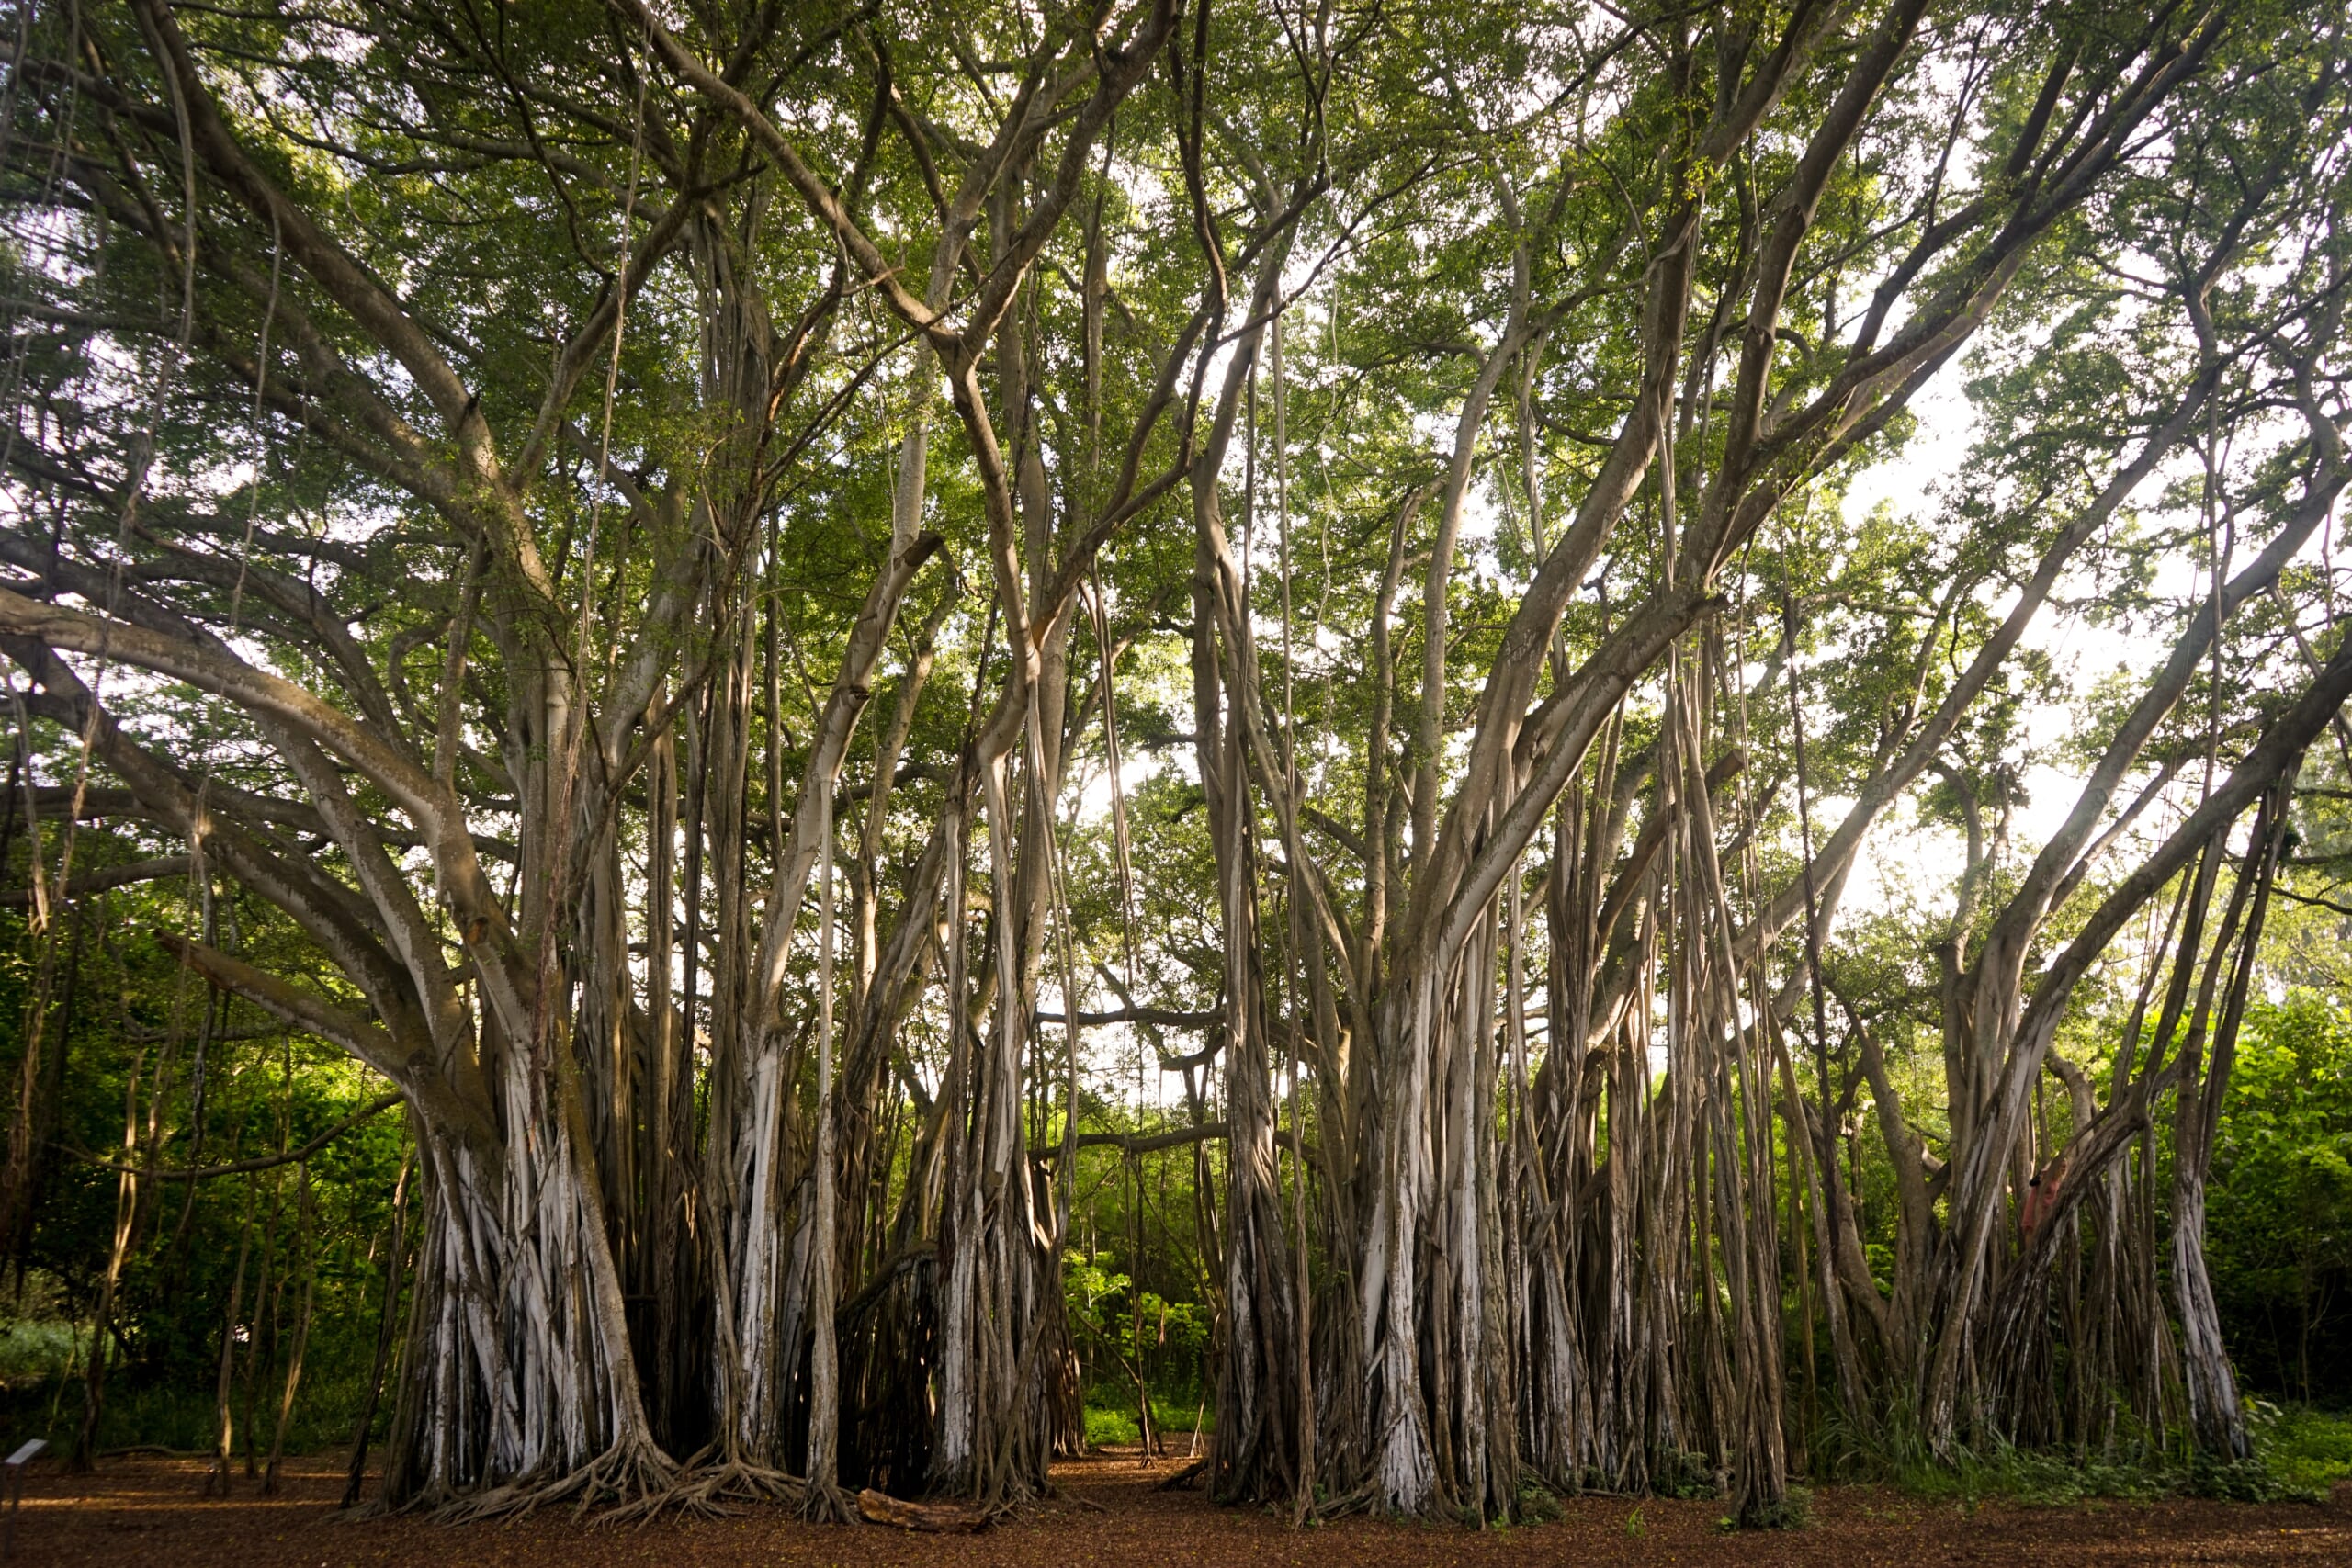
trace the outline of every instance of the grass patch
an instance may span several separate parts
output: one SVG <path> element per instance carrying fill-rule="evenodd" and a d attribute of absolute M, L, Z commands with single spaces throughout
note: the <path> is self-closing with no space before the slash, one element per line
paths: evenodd
<path fill-rule="evenodd" d="M 1089 1447 L 1136 1444 L 1140 1438 L 1136 1411 L 1133 1404 L 1088 1404 L 1085 1408 L 1086 1438 Z M 1152 1401 L 1152 1412 L 1163 1442 L 1189 1442 L 1196 1416 L 1201 1420 L 1204 1438 L 1213 1425 L 1213 1413 L 1203 1412 L 1198 1405 L 1176 1405 L 1155 1394 Z"/>

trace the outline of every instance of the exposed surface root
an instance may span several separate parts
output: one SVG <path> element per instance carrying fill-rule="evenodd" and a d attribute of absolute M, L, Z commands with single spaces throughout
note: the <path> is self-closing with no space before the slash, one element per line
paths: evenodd
<path fill-rule="evenodd" d="M 667 1488 L 611 1510 L 602 1517 L 611 1523 L 642 1522 L 672 1508 L 690 1516 L 715 1517 L 735 1513 L 741 1506 L 763 1504 L 798 1506 L 806 1483 L 784 1471 L 732 1456 L 707 1467 L 700 1466 L 701 1455 L 676 1472 Z"/>
<path fill-rule="evenodd" d="M 1197 1483 L 1207 1470 L 1209 1461 L 1204 1457 L 1193 1461 L 1175 1472 L 1159 1481 L 1156 1484 L 1159 1490 L 1187 1489 Z"/>
<path fill-rule="evenodd" d="M 1314 1517 L 1319 1520 L 1332 1520 L 1372 1511 L 1374 1495 L 1373 1485 L 1366 1483 L 1349 1492 L 1323 1499 L 1314 1509 Z"/>
<path fill-rule="evenodd" d="M 856 1522 L 860 1516 L 848 1496 L 832 1482 L 812 1481 L 803 1483 L 796 1512 L 802 1520 L 812 1523 L 837 1524 Z"/>
<path fill-rule="evenodd" d="M 634 1434 L 622 1438 L 593 1461 L 555 1479 L 518 1481 L 445 1505 L 432 1512 L 437 1521 L 451 1523 L 526 1517 L 539 1508 L 571 1503 L 576 1517 L 603 1504 L 621 1512 L 660 1501 L 674 1488 L 680 1468 L 647 1435 Z"/>

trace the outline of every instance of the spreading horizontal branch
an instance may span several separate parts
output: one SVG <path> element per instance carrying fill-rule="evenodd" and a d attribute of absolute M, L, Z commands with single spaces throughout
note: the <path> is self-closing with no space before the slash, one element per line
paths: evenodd
<path fill-rule="evenodd" d="M 147 881 L 160 880 L 187 874 L 190 863 L 189 856 L 183 854 L 147 859 L 74 874 L 65 886 L 53 892 L 52 897 L 70 897 Z M 23 908 L 30 902 L 29 889 L 16 889 L 0 894 L 0 907 Z"/>
<path fill-rule="evenodd" d="M 1181 1010 L 1144 1006 L 1129 1006 L 1107 1011 L 1077 1011 L 1075 1021 L 1080 1027 L 1090 1028 L 1125 1022 L 1190 1030 L 1204 1030 L 1215 1027 L 1222 1021 L 1222 1012 Z M 1067 1021 L 1063 1013 L 1040 1010 L 1034 1015 L 1037 1023 L 1061 1024 Z"/>
<path fill-rule="evenodd" d="M 1150 1134 L 1128 1134 L 1107 1133 L 1080 1134 L 1074 1142 L 1077 1147 L 1114 1147 L 1131 1156 L 1203 1142 L 1225 1140 L 1229 1134 L 1229 1123 L 1221 1120 Z M 1049 1163 L 1060 1157 L 1061 1146 L 1035 1147 L 1030 1151 L 1034 1160 Z"/>

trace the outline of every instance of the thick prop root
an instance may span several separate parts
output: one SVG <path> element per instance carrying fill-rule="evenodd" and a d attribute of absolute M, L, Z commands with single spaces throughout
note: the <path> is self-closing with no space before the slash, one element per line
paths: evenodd
<path fill-rule="evenodd" d="M 856 1522 L 860 1516 L 851 1500 L 836 1484 L 829 1482 L 810 1482 L 803 1483 L 797 1511 L 799 1517 L 806 1522 L 826 1524 L 843 1524 Z"/>

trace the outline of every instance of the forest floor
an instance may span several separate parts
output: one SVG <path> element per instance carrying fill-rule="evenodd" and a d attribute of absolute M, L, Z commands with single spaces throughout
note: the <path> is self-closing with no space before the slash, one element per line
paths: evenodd
<path fill-rule="evenodd" d="M 1156 1568 L 1159 1565 L 1230 1564 L 1263 1568 L 1341 1568 L 1342 1564 L 1622 1563 L 1891 1564 L 1920 1568 L 1956 1564 L 2352 1563 L 2352 1482 L 2338 1485 L 2327 1504 L 2250 1505 L 2204 1501 L 2109 1502 L 2056 1506 L 1928 1502 L 1873 1488 L 1829 1487 L 1815 1494 L 1811 1525 L 1798 1531 L 1724 1535 L 1716 1527 L 1722 1506 L 1703 1501 L 1577 1498 L 1554 1522 L 1484 1531 L 1354 1518 L 1296 1532 L 1263 1511 L 1216 1507 L 1199 1492 L 1159 1490 L 1178 1461 L 1141 1467 L 1132 1454 L 1107 1454 L 1055 1467 L 1059 1496 L 974 1536 L 912 1535 L 877 1527 L 811 1528 L 775 1509 L 616 1529 L 553 1511 L 514 1523 L 444 1527 L 409 1517 L 351 1522 L 335 1517 L 340 1468 L 326 1458 L 293 1461 L 283 1495 L 267 1498 L 241 1475 L 231 1500 L 202 1499 L 200 1461 L 147 1458 L 104 1461 L 94 1475 L 70 1477 L 44 1465 L 27 1477 L 13 1562 L 145 1568 L 610 1568 L 691 1563 L 700 1568 L 756 1564 L 1001 1564 L 1035 1568 Z"/>

